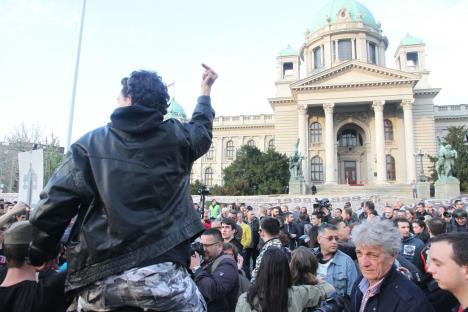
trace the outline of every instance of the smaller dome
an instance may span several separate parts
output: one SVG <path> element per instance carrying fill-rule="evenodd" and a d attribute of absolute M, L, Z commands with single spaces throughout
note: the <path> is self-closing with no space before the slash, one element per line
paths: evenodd
<path fill-rule="evenodd" d="M 279 56 L 293 56 L 298 55 L 298 51 L 297 50 L 293 48 L 288 44 L 289 45 L 285 48 L 281 50 L 280 49 Z"/>
<path fill-rule="evenodd" d="M 411 36 L 408 32 L 407 35 L 400 41 L 400 45 L 412 45 L 423 44 L 423 40 L 420 38 L 413 36 Z"/>
<path fill-rule="evenodd" d="M 166 119 L 170 118 L 181 119 L 185 119 L 187 118 L 186 115 L 184 108 L 177 102 L 176 102 L 174 98 L 171 98 L 170 102 L 169 100 L 169 106 L 167 109 L 167 113 L 165 116 Z"/>

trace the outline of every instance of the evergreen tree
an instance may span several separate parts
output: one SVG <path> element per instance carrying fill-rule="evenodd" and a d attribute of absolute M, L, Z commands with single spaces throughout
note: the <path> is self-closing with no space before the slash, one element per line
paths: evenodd
<path fill-rule="evenodd" d="M 284 155 L 270 149 L 265 153 L 261 152 L 258 148 L 245 145 L 238 152 L 235 161 L 228 167 L 224 169 L 224 185 L 223 189 L 224 193 L 231 195 L 246 195 L 275 194 L 282 193 L 284 188 L 288 183 L 289 179 L 288 158 Z"/>

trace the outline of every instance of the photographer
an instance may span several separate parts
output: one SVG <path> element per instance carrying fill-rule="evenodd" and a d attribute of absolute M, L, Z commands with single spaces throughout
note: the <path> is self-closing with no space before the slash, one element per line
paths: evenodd
<path fill-rule="evenodd" d="M 223 239 L 219 230 L 215 229 L 210 229 L 203 232 L 200 242 L 203 247 L 204 255 L 204 261 L 200 264 L 200 256 L 196 252 L 191 258 L 191 263 L 190 267 L 195 276 L 195 282 L 206 301 L 209 312 L 224 311 L 234 311 L 237 300 L 238 289 L 239 285 L 237 264 L 231 256 L 223 255 Z"/>

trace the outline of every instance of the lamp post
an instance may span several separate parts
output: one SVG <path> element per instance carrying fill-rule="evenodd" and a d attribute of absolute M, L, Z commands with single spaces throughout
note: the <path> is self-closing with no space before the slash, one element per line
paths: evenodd
<path fill-rule="evenodd" d="M 422 182 L 426 182 L 427 180 L 427 178 L 424 173 L 423 160 L 423 158 L 425 155 L 421 149 L 420 147 L 417 152 L 417 153 L 414 154 L 415 157 L 419 158 L 419 162 L 420 168 L 419 173 L 419 177 L 418 181 Z"/>

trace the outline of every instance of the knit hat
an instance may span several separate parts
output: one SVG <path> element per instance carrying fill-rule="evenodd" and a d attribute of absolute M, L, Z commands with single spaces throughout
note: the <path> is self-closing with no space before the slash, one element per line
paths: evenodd
<path fill-rule="evenodd" d="M 33 238 L 33 227 L 29 221 L 19 221 L 21 222 L 16 222 L 12 224 L 8 230 L 4 234 L 4 245 L 29 245 Z"/>

